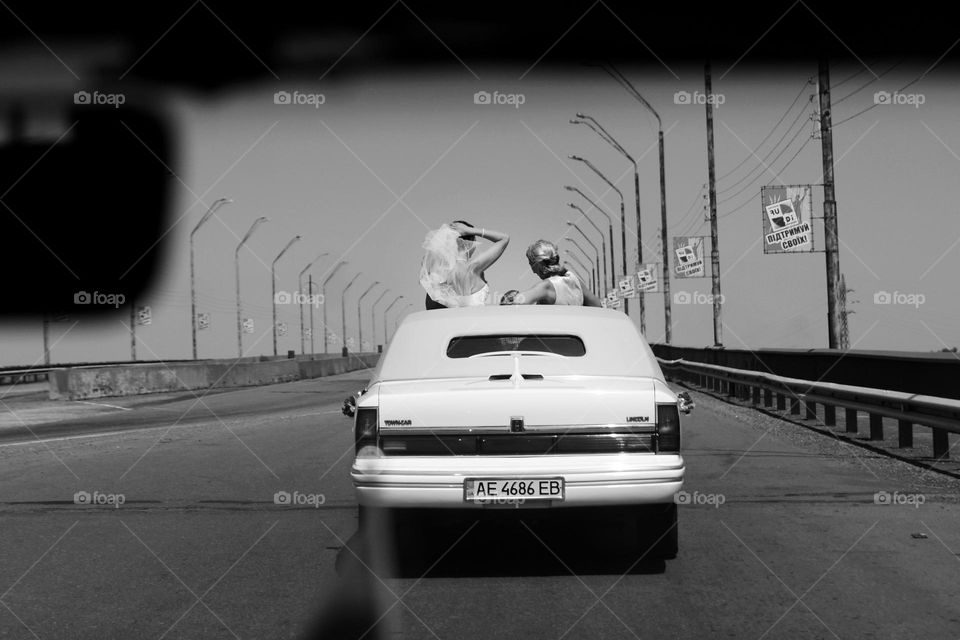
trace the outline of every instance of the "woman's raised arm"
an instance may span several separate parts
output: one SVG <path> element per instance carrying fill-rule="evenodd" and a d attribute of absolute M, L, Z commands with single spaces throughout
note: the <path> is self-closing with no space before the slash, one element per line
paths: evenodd
<path fill-rule="evenodd" d="M 477 252 L 472 259 L 470 265 L 476 272 L 481 274 L 501 257 L 509 242 L 509 236 L 504 233 L 490 229 L 471 227 L 456 222 L 453 227 L 463 235 L 472 235 L 489 240 L 492 244 L 481 251 Z"/>

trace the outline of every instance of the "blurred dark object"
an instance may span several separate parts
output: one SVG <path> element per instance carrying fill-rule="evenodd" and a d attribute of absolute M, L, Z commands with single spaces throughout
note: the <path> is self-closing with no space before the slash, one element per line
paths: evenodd
<path fill-rule="evenodd" d="M 15 106 L 7 110 L 8 140 L 0 149 L 0 249 L 8 274 L 0 301 L 0 313 L 70 311 L 71 315 L 116 309 L 112 300 L 130 302 L 145 288 L 160 256 L 159 243 L 169 205 L 173 145 L 167 126 L 156 111 L 136 106 L 132 92 L 121 107 L 85 103 L 64 105 L 67 114 L 65 130 L 57 138 L 40 140 L 23 137 L 19 129 L 30 116 Z"/>
<path fill-rule="evenodd" d="M 0 42 L 21 40 L 38 46 L 32 34 L 51 42 L 63 37 L 120 38 L 130 48 L 128 58 L 107 74 L 213 91 L 241 82 L 288 78 L 301 72 L 315 79 L 382 65 L 428 65 L 477 74 L 479 64 L 503 62 L 523 68 L 578 65 L 586 58 L 630 61 L 676 75 L 676 61 L 702 62 L 708 57 L 725 64 L 815 60 L 820 52 L 873 64 L 868 58 L 922 55 L 930 65 L 957 40 L 953 21 L 942 19 L 942 5 L 912 2 L 909 11 L 889 1 L 847 5 L 821 0 L 771 2 L 754 6 L 715 2 L 647 3 L 612 0 L 603 3 L 507 2 L 501 0 L 455 3 L 417 1 L 366 3 L 303 3 L 279 0 L 268 5 L 235 3 L 223 0 L 128 3 L 116 1 L 56 4 L 23 0 L 9 0 L 0 9 L 8 19 L 0 21 Z M 700 77 L 682 80 L 699 85 Z"/>

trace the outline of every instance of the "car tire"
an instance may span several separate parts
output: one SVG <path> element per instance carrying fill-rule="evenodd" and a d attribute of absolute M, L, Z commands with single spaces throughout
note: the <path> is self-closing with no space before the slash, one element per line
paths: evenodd
<path fill-rule="evenodd" d="M 637 526 L 639 535 L 640 553 L 646 553 L 648 558 L 665 559 L 673 559 L 677 557 L 679 548 L 678 523 L 678 512 L 676 504 L 671 503 L 666 505 L 657 505 L 641 508 L 637 517 Z"/>

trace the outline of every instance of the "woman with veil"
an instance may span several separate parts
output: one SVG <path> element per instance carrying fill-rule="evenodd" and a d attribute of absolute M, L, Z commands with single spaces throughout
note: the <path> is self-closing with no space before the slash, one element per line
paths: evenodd
<path fill-rule="evenodd" d="M 425 252 L 420 271 L 420 282 L 426 292 L 426 309 L 437 309 L 489 304 L 491 292 L 483 274 L 503 253 L 509 241 L 509 235 L 500 232 L 483 228 L 479 229 L 463 220 L 444 225 L 439 229 L 428 232 L 423 245 Z M 477 243 L 480 238 L 490 241 L 490 245 L 480 250 Z"/>

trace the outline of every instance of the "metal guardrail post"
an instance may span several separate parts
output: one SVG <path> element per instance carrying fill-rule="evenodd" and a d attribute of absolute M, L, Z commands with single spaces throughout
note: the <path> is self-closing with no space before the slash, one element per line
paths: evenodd
<path fill-rule="evenodd" d="M 869 416 L 870 434 L 870 440 L 883 440 L 883 416 L 879 414 L 875 414 L 871 413 Z"/>
<path fill-rule="evenodd" d="M 856 434 L 858 431 L 858 410 L 848 408 L 845 411 L 845 431 L 848 433 L 852 433 Z"/>
<path fill-rule="evenodd" d="M 945 459 L 949 458 L 949 453 L 948 432 L 942 429 L 934 428 L 932 429 L 933 441 L 933 455 L 935 459 Z"/>
<path fill-rule="evenodd" d="M 753 386 L 751 392 L 752 390 L 752 405 L 759 405 L 761 400 L 761 388 L 758 386 Z"/>
<path fill-rule="evenodd" d="M 912 448 L 913 444 L 913 434 L 912 423 L 907 420 L 898 420 L 898 446 L 901 448 Z"/>
<path fill-rule="evenodd" d="M 824 425 L 829 426 L 836 426 L 836 407 L 832 405 L 824 404 Z"/>
<path fill-rule="evenodd" d="M 806 420 L 817 420 L 816 403 L 811 401 L 805 401 L 806 415 Z"/>
<path fill-rule="evenodd" d="M 784 411 L 786 408 L 786 396 L 782 393 L 777 393 L 777 405 L 776 407 L 778 411 Z"/>
<path fill-rule="evenodd" d="M 800 415 L 800 400 L 795 397 L 791 397 L 790 402 L 790 415 Z"/>
<path fill-rule="evenodd" d="M 764 398 L 763 403 L 764 407 L 773 407 L 773 393 L 771 389 L 768 388 L 763 390 L 764 394 Z"/>

